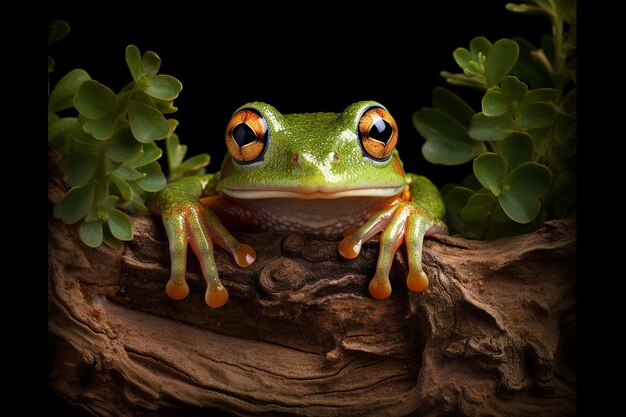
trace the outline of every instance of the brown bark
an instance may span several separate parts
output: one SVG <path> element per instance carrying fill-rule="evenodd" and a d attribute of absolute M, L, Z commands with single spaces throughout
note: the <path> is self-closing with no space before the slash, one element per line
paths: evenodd
<path fill-rule="evenodd" d="M 338 236 L 286 234 L 238 234 L 240 240 L 255 247 L 259 259 L 249 268 L 239 268 L 228 254 L 218 248 L 215 259 L 231 300 L 222 308 L 213 310 L 203 303 L 204 286 L 196 259 L 190 254 L 187 278 L 192 292 L 184 301 L 172 301 L 163 293 L 170 266 L 165 234 L 158 218 L 134 216 L 135 240 L 120 249 L 90 249 L 80 243 L 76 226 L 65 226 L 49 214 L 49 341 L 51 390 L 71 406 L 97 416 L 198 415 L 341 416 L 568 416 L 576 413 L 576 338 L 575 221 L 552 221 L 536 233 L 488 242 L 438 236 L 426 240 L 424 264 L 432 283 L 426 292 L 410 294 L 404 283 L 406 264 L 404 254 L 398 253 L 391 274 L 393 294 L 382 302 L 371 298 L 366 289 L 374 269 L 378 248 L 376 242 L 368 242 L 357 260 L 345 260 L 337 255 Z M 62 193 L 62 182 L 53 173 L 49 189 L 49 200 L 56 201 Z"/>

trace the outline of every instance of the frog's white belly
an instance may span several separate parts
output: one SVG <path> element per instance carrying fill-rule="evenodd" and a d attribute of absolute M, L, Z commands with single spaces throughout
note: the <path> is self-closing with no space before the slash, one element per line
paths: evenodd
<path fill-rule="evenodd" d="M 237 200 L 237 204 L 242 210 L 237 217 L 246 225 L 258 230 L 271 231 L 312 232 L 326 234 L 339 233 L 352 226 L 360 226 L 376 212 L 393 203 L 398 198 L 395 196 L 382 198 L 378 197 L 350 197 L 331 199 L 304 199 L 274 198 L 250 200 Z"/>

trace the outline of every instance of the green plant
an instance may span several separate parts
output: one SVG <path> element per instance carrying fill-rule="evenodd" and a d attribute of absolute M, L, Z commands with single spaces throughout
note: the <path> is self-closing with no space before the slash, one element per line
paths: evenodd
<path fill-rule="evenodd" d="M 63 155 L 62 171 L 66 174 L 70 190 L 54 205 L 53 215 L 69 225 L 81 221 L 79 229 L 80 239 L 89 246 L 98 248 L 103 242 L 113 247 L 119 247 L 121 242 L 133 239 L 131 219 L 119 209 L 146 212 L 149 199 L 167 183 L 158 160 L 163 152 L 155 142 L 165 138 L 170 179 L 201 172 L 209 162 L 209 155 L 201 154 L 183 162 L 186 149 L 174 131 L 178 123 L 175 119 L 166 119 L 165 115 L 178 111 L 173 103 L 183 85 L 173 76 L 157 74 L 162 60 L 151 50 L 142 55 L 136 46 L 130 44 L 126 50 L 126 61 L 133 80 L 116 94 L 106 86 L 90 78 L 87 72 L 81 69 L 72 70 L 60 79 L 48 95 L 48 143 Z M 56 20 L 49 25 L 49 45 L 69 34 L 69 24 Z M 54 60 L 48 57 L 49 74 L 53 70 Z M 69 111 L 77 115 L 62 117 L 57 113 Z"/>
<path fill-rule="evenodd" d="M 473 160 L 473 173 L 466 176 L 461 185 L 447 184 L 441 190 L 447 205 L 446 221 L 452 232 L 466 237 L 486 239 L 527 232 L 540 227 L 545 220 L 570 216 L 575 213 L 576 195 L 575 161 L 576 155 L 576 0 L 535 0 L 535 4 L 507 4 L 506 8 L 512 12 L 547 15 L 551 23 L 552 34 L 541 37 L 541 49 L 521 38 L 501 39 L 493 44 L 483 37 L 472 38 L 468 49 L 457 47 L 452 56 L 464 72 L 456 74 L 443 71 L 442 75 L 451 85 L 470 87 L 484 91 L 480 112 L 476 112 L 469 104 L 448 89 L 436 87 L 433 92 L 433 107 L 414 112 L 413 124 L 426 141 L 422 149 L 425 159 L 434 164 L 459 165 Z"/>

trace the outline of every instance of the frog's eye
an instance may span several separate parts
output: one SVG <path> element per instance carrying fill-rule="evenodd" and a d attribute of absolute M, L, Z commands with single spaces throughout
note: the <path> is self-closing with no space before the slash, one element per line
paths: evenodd
<path fill-rule="evenodd" d="M 384 160 L 388 158 L 393 150 L 397 142 L 398 132 L 397 126 L 395 121 L 388 111 L 380 107 L 372 107 L 365 111 L 361 117 L 358 126 L 358 134 L 361 145 L 365 153 L 370 157 L 377 160 Z"/>
<path fill-rule="evenodd" d="M 234 114 L 228 124 L 226 130 L 226 145 L 234 160 L 243 164 L 255 162 L 261 158 L 267 145 L 268 133 L 268 127 L 266 122 L 262 115 L 255 110 L 251 109 L 242 109 Z"/>

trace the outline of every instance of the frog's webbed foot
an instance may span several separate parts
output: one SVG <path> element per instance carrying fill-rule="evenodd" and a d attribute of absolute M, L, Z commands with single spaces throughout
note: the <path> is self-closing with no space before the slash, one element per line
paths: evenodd
<path fill-rule="evenodd" d="M 424 237 L 437 232 L 445 232 L 446 228 L 443 222 L 432 218 L 414 202 L 402 202 L 374 214 L 371 219 L 356 231 L 350 230 L 345 233 L 346 237 L 339 243 L 338 249 L 340 254 L 347 259 L 352 259 L 359 255 L 363 243 L 382 231 L 380 242 L 380 250 L 375 274 L 369 285 L 369 291 L 372 296 L 378 299 L 385 299 L 390 295 L 392 290 L 389 280 L 389 273 L 395 253 L 400 245 L 405 242 L 407 251 L 409 268 L 406 282 L 408 287 L 411 291 L 418 292 L 425 290 L 429 284 L 429 280 L 422 267 L 422 253 Z"/>
<path fill-rule="evenodd" d="M 253 248 L 237 241 L 225 228 L 215 214 L 196 200 L 179 204 L 168 208 L 163 211 L 163 219 L 169 242 L 171 261 L 171 275 L 166 287 L 166 292 L 168 296 L 176 300 L 184 299 L 189 293 L 189 289 L 185 279 L 187 248 L 188 243 L 199 260 L 204 278 L 207 285 L 205 300 L 208 305 L 215 308 L 220 307 L 228 301 L 228 292 L 219 279 L 213 252 L 214 243 L 231 253 L 239 266 L 246 267 L 253 263 L 257 257 Z"/>

